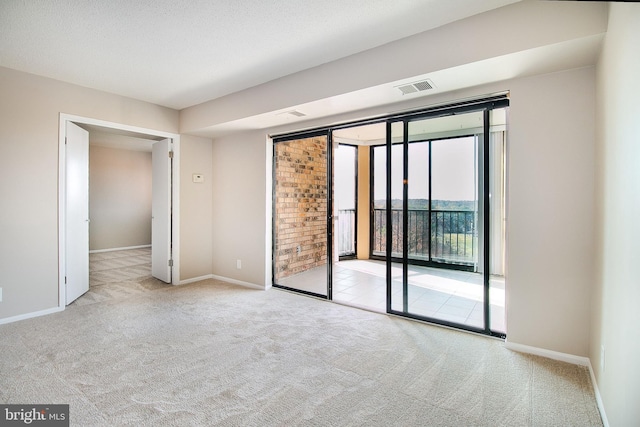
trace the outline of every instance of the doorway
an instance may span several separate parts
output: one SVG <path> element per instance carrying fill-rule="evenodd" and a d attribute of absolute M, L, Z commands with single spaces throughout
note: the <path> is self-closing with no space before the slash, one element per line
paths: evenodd
<path fill-rule="evenodd" d="M 302 227 L 279 213 L 283 205 L 310 201 L 304 192 L 285 192 L 284 187 L 296 187 L 295 182 L 285 183 L 279 167 L 283 158 L 279 144 L 299 144 L 303 154 L 310 135 L 285 135 L 274 138 L 274 286 L 311 294 L 346 304 L 500 337 L 506 335 L 505 314 L 504 247 L 505 237 L 505 176 L 506 108 L 509 102 L 505 93 L 496 97 L 405 113 L 377 120 L 345 124 L 315 131 L 323 136 L 327 150 L 324 202 L 326 206 L 323 227 L 317 229 L 326 237 L 322 246 L 327 259 L 322 265 L 303 272 L 288 271 L 288 265 L 299 267 L 299 263 L 288 264 L 277 258 L 297 253 L 296 236 L 289 249 L 282 245 L 284 236 L 295 236 Z M 297 282 L 295 286 L 282 285 L 290 274 Z M 347 161 L 341 164 L 340 155 L 348 152 Z M 291 215 L 299 220 L 304 217 L 299 213 Z M 364 165 L 368 165 L 368 173 L 361 173 Z M 353 152 L 342 149 L 353 145 Z M 346 203 L 339 194 L 346 193 Z M 297 169 L 292 178 L 301 172 Z"/>
<path fill-rule="evenodd" d="M 156 140 L 166 140 L 172 143 L 172 160 L 167 156 L 166 164 L 172 163 L 174 167 L 164 166 L 158 161 L 153 161 L 161 166 L 153 169 L 164 169 L 162 179 L 155 179 L 157 186 L 169 201 L 164 202 L 167 208 L 167 215 L 163 220 L 165 232 L 160 241 L 152 243 L 154 253 L 167 254 L 164 263 L 164 270 L 169 269 L 170 276 L 161 277 L 166 283 L 179 284 L 179 247 L 171 243 L 179 241 L 179 135 L 158 131 L 76 116 L 60 114 L 59 205 L 59 306 L 64 307 L 88 290 L 89 284 L 88 270 L 89 256 L 89 244 L 88 235 L 89 219 L 88 212 L 82 213 L 74 225 L 72 218 L 78 206 L 83 207 L 88 206 L 88 187 L 79 193 L 72 190 L 76 182 L 88 180 L 88 155 L 78 157 L 73 150 L 78 149 L 88 152 L 88 131 L 81 128 L 99 129 L 115 135 Z M 83 132 L 87 135 L 72 143 L 74 129 Z M 84 171 L 79 176 L 71 177 L 71 173 L 75 168 L 74 163 Z"/>

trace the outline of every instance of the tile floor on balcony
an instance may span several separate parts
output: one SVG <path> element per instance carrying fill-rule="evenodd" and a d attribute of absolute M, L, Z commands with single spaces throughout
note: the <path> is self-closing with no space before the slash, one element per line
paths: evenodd
<path fill-rule="evenodd" d="M 474 327 L 483 327 L 483 295 L 482 276 L 476 273 L 417 266 L 409 266 L 408 279 L 408 313 L 439 319 Z M 381 312 L 386 312 L 386 266 L 383 261 L 349 260 L 334 264 L 333 301 Z M 326 267 L 320 267 L 280 280 L 278 284 L 292 288 L 326 295 Z M 492 277 L 490 283 L 490 307 L 492 330 L 505 333 L 505 302 L 504 279 L 500 277 Z M 402 312 L 402 265 L 393 263 L 392 270 L 393 283 L 392 308 Z"/>

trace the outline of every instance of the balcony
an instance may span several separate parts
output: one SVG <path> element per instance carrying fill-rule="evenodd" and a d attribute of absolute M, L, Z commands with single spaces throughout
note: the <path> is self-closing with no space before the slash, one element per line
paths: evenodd
<path fill-rule="evenodd" d="M 477 249 L 478 239 L 476 223 L 477 215 L 475 211 L 409 209 L 407 217 L 408 258 L 411 261 L 425 261 L 469 267 L 477 265 Z M 338 232 L 339 256 L 346 256 L 355 254 L 355 209 L 339 210 Z M 386 253 L 387 238 L 386 233 L 386 209 L 374 209 L 372 241 L 372 255 L 384 257 Z M 392 258 L 402 258 L 403 225 L 401 209 L 392 209 Z"/>

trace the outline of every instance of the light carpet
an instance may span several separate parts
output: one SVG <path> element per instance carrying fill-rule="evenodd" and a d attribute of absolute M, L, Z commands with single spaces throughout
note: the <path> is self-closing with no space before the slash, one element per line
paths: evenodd
<path fill-rule="evenodd" d="M 586 368 L 509 351 L 501 341 L 365 311 L 278 290 L 256 291 L 212 280 L 187 285 L 153 289 L 143 293 L 82 305 L 73 305 L 59 313 L 0 326 L 0 401 L 4 403 L 70 403 L 71 424 L 85 426 L 211 426 L 602 426 Z"/>
<path fill-rule="evenodd" d="M 170 287 L 172 286 L 152 277 L 151 272 L 151 248 L 132 249 L 95 253 L 90 254 L 89 275 L 90 290 L 75 301 L 72 305 L 85 305 L 108 300 L 126 298 L 153 290 Z"/>

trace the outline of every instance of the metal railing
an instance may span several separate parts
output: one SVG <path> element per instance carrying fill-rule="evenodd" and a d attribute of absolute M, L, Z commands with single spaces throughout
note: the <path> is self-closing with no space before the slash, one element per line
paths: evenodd
<path fill-rule="evenodd" d="M 346 256 L 355 255 L 356 230 L 355 228 L 356 220 L 355 213 L 356 213 L 355 209 L 340 209 L 338 212 L 338 247 L 339 249 L 338 256 Z"/>
<path fill-rule="evenodd" d="M 475 211 L 409 209 L 407 237 L 408 241 L 408 259 L 441 262 L 450 264 L 469 265 L 477 264 L 477 216 Z M 386 256 L 386 209 L 374 209 L 372 242 L 373 242 L 373 255 Z M 404 236 L 401 209 L 392 209 L 392 256 L 401 258 L 403 254 L 402 244 Z"/>

